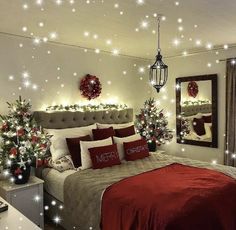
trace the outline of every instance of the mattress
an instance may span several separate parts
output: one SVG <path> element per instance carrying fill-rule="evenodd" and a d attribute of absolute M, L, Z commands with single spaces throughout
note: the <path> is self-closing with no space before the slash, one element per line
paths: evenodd
<path fill-rule="evenodd" d="M 64 183 L 66 178 L 70 175 L 76 172 L 76 170 L 67 170 L 63 172 L 60 172 L 54 169 L 50 168 L 44 168 L 42 172 L 42 178 L 44 181 L 44 187 L 45 191 L 54 197 L 58 200 L 62 202 L 64 202 Z"/>

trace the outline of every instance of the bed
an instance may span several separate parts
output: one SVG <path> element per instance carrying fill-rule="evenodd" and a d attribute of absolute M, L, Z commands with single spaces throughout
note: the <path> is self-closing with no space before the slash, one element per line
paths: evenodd
<path fill-rule="evenodd" d="M 42 177 L 45 182 L 45 205 L 51 207 L 45 213 L 51 218 L 58 216 L 63 220 L 59 223 L 66 229 L 115 229 L 133 229 L 137 230 L 152 229 L 215 229 L 236 229 L 236 168 L 211 164 L 193 160 L 155 153 L 151 153 L 149 157 L 134 161 L 122 161 L 122 164 L 101 169 L 88 169 L 80 171 L 70 170 L 61 173 L 53 169 L 46 168 L 42 172 Z M 96 122 L 103 123 L 126 123 L 133 120 L 133 109 L 115 111 L 77 112 L 57 112 L 51 113 L 35 112 L 36 119 L 45 128 L 55 128 L 59 129 L 90 125 Z"/>

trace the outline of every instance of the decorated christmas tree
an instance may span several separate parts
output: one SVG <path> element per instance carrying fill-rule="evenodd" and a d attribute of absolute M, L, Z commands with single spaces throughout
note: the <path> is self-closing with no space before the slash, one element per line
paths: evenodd
<path fill-rule="evenodd" d="M 31 105 L 20 97 L 20 98 L 13 103 L 7 103 L 9 110 L 9 114 L 4 116 L 0 116 L 1 120 L 0 129 L 1 146 L 0 163 L 4 168 L 8 167 L 14 168 L 13 175 L 21 175 L 22 171 L 26 169 L 26 166 L 30 165 L 34 162 L 41 164 L 44 159 L 50 143 L 50 136 L 44 134 L 40 127 L 36 123 L 30 110 L 31 109 Z"/>
<path fill-rule="evenodd" d="M 163 110 L 158 109 L 156 105 L 156 101 L 154 99 L 150 98 L 150 99 L 145 101 L 144 106 L 145 107 L 141 109 L 140 114 L 136 115 L 136 120 L 135 125 L 137 130 L 143 138 L 145 138 L 148 142 L 150 151 L 155 151 L 156 146 L 159 146 L 166 143 L 171 141 L 173 137 L 172 131 L 168 129 L 168 122 Z"/>

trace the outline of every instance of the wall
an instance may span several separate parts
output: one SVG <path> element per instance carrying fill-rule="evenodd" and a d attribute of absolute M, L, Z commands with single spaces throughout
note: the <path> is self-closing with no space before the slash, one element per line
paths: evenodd
<path fill-rule="evenodd" d="M 171 115 L 169 119 L 169 123 L 171 128 L 175 128 L 175 124 L 176 107 L 169 102 L 175 98 L 175 79 L 178 77 L 192 76 L 196 75 L 213 74 L 218 74 L 218 141 L 219 145 L 217 149 L 187 145 L 177 144 L 175 139 L 168 145 L 161 147 L 168 152 L 166 153 L 172 154 L 178 156 L 182 156 L 205 161 L 211 162 L 216 159 L 218 163 L 223 163 L 224 155 L 224 143 L 225 121 L 225 83 L 226 63 L 222 62 L 216 63 L 216 60 L 224 59 L 226 58 L 235 57 L 236 49 L 232 49 L 228 50 L 224 50 L 218 52 L 220 53 L 217 56 L 215 51 L 211 51 L 206 53 L 191 56 L 174 58 L 165 60 L 169 67 L 169 77 L 167 85 L 165 91 L 159 94 L 151 93 L 161 102 L 160 106 L 166 109 Z"/>
<path fill-rule="evenodd" d="M 169 67 L 169 77 L 167 85 L 163 91 L 159 95 L 151 88 L 147 82 L 148 76 L 148 71 L 141 76 L 138 70 L 141 66 L 146 67 L 151 62 L 122 57 L 121 56 L 115 57 L 108 54 L 96 54 L 93 52 L 85 52 L 81 49 L 49 44 L 43 44 L 39 47 L 32 45 L 31 41 L 27 39 L 1 35 L 0 40 L 0 113 L 7 113 L 7 108 L 6 101 L 14 101 L 20 94 L 24 98 L 30 99 L 34 110 L 39 110 L 46 105 L 50 105 L 54 103 L 75 103 L 80 102 L 87 103 L 80 95 L 78 88 L 78 83 L 81 77 L 88 73 L 99 76 L 103 86 L 102 96 L 96 102 L 114 99 L 120 102 L 126 103 L 137 111 L 143 104 L 144 100 L 151 96 L 155 97 L 159 104 L 160 108 L 164 108 L 169 114 L 169 122 L 170 128 L 175 129 L 175 78 L 179 77 L 218 73 L 218 96 L 219 130 L 218 134 L 219 146 L 217 149 L 186 145 L 177 144 L 175 139 L 168 145 L 161 147 L 169 154 L 207 161 L 217 160 L 219 163 L 223 163 L 224 139 L 225 119 L 225 62 L 216 63 L 217 59 L 235 56 L 236 49 L 232 49 L 225 51 L 220 51 L 217 56 L 214 51 L 198 55 L 168 59 L 164 59 L 167 63 Z M 22 85 L 23 80 L 22 75 L 23 71 L 28 71 L 30 75 L 31 86 L 27 88 Z M 37 84 L 38 88 L 37 90 L 32 89 L 32 84 Z M 9 80 L 10 75 L 14 75 L 14 80 Z M 208 67 L 208 62 L 212 64 L 211 68 Z M 126 75 L 122 74 L 124 70 L 128 73 Z M 24 44 L 21 49 L 18 44 Z M 77 73 L 76 77 L 73 73 Z"/>
<path fill-rule="evenodd" d="M 46 43 L 38 46 L 33 45 L 31 40 L 7 35 L 0 35 L 0 113 L 7 113 L 6 101 L 14 101 L 20 94 L 23 98 L 30 99 L 34 110 L 40 110 L 47 105 L 58 104 L 88 103 L 89 102 L 82 98 L 78 89 L 79 80 L 85 75 L 89 73 L 99 77 L 103 87 L 101 96 L 97 100 L 93 100 L 92 103 L 104 102 L 115 102 L 126 103 L 137 110 L 142 105 L 144 98 L 151 92 L 146 80 L 140 80 L 141 75 L 138 70 L 143 65 L 143 61 L 135 59 L 101 53 L 97 54 L 93 51 L 89 51 L 85 52 L 83 49 Z M 26 70 L 29 74 L 29 77 L 24 78 L 23 74 Z M 28 80 L 31 84 L 25 88 L 24 82 Z M 13 76 L 13 80 L 9 80 L 9 76 Z"/>

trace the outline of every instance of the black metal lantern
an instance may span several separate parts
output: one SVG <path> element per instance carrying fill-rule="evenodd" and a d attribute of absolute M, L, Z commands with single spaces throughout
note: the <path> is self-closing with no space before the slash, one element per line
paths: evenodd
<path fill-rule="evenodd" d="M 168 67 L 162 60 L 162 58 L 160 46 L 160 23 L 161 17 L 159 14 L 158 19 L 158 53 L 156 56 L 156 60 L 154 64 L 150 67 L 150 71 L 149 78 L 150 82 L 157 91 L 159 93 L 161 88 L 166 84 L 168 77 Z"/>

